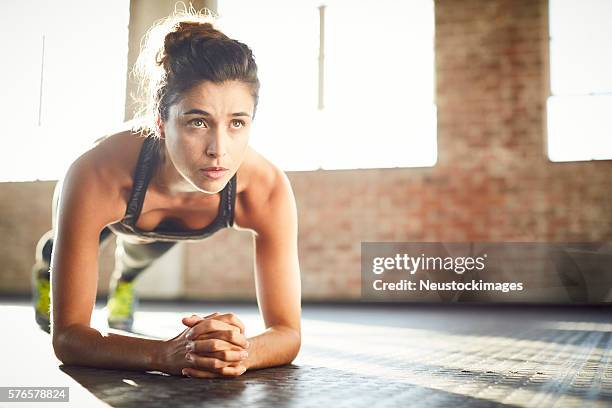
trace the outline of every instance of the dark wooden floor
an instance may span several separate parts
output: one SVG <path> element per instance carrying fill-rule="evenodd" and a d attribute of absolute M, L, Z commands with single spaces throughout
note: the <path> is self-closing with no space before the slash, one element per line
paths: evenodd
<path fill-rule="evenodd" d="M 27 301 L 0 300 L 0 317 L 3 329 L 0 386 L 70 386 L 70 403 L 61 406 L 166 407 L 192 407 L 210 404 L 225 407 L 261 406 L 330 407 L 465 406 L 612 407 L 612 308 L 579 306 L 561 307 L 459 305 L 303 305 L 303 346 L 297 359 L 289 366 L 250 371 L 237 378 L 205 380 L 169 376 L 158 373 L 144 373 L 61 366 L 52 351 L 49 335 L 35 327 L 32 308 Z M 191 313 L 234 312 L 245 322 L 248 337 L 264 329 L 255 305 L 160 303 L 142 302 L 139 309 L 135 331 L 159 338 L 174 337 L 181 328 L 180 317 Z M 103 316 L 97 308 L 93 325 L 104 325 Z M 0 406 L 16 405 L 1 402 Z"/>

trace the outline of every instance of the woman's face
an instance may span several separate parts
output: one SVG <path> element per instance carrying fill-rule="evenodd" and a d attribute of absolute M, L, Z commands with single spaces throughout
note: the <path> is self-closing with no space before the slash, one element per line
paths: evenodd
<path fill-rule="evenodd" d="M 171 192 L 191 192 L 195 191 L 214 193 L 220 192 L 237 171 L 243 161 L 246 154 L 254 109 L 254 101 L 248 85 L 239 81 L 230 81 L 220 84 L 203 82 L 187 91 L 180 100 L 169 108 L 168 121 L 161 123 L 162 137 L 165 141 L 166 157 L 165 171 L 168 187 Z M 227 170 L 215 171 L 205 171 L 212 167 L 220 167 Z"/>

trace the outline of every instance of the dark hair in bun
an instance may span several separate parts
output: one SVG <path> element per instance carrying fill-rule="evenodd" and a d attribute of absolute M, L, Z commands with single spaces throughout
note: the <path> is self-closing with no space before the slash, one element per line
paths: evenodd
<path fill-rule="evenodd" d="M 233 79 L 246 83 L 250 87 L 256 110 L 260 85 L 257 74 L 257 68 L 252 51 L 248 46 L 227 36 L 212 26 L 214 17 L 210 11 L 197 12 L 191 7 L 189 11 L 180 11 L 157 22 L 145 35 L 143 45 L 133 71 L 139 80 L 137 101 L 140 105 L 135 123 L 138 131 L 158 137 L 155 123 L 158 117 L 165 122 L 168 118 L 168 109 L 179 101 L 184 92 L 203 81 L 208 81 L 219 84 Z"/>

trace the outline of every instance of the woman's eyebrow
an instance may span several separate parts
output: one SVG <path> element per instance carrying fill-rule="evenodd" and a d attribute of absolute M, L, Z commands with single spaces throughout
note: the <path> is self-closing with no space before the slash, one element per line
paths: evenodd
<path fill-rule="evenodd" d="M 187 115 L 198 114 L 204 116 L 211 116 L 210 113 L 200 109 L 192 109 L 188 111 L 181 114 L 182 115 Z M 245 112 L 239 112 L 235 113 L 232 113 L 231 116 L 233 117 L 244 116 L 248 117 L 252 116 Z"/>

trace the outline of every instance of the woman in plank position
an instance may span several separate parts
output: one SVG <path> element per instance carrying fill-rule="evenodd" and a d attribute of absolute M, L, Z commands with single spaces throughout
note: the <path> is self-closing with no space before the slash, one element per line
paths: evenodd
<path fill-rule="evenodd" d="M 175 13 L 150 30 L 136 65 L 136 72 L 141 74 L 141 89 L 148 98 L 136 121 L 122 131 L 100 138 L 93 147 L 74 161 L 56 188 L 53 205 L 53 229 L 39 241 L 35 270 L 36 320 L 43 329 L 51 332 L 55 354 L 65 364 L 132 370 L 156 370 L 171 374 L 205 378 L 241 375 L 245 370 L 287 364 L 297 356 L 301 342 L 301 312 L 300 277 L 297 247 L 297 209 L 290 182 L 284 173 L 247 145 L 258 99 L 259 83 L 256 64 L 251 51 L 245 44 L 229 38 L 214 28 L 208 15 L 197 13 Z M 135 278 L 177 242 L 205 239 L 223 227 L 251 231 L 254 237 L 257 299 L 267 330 L 259 335 L 246 339 L 243 322 L 233 313 L 215 313 L 204 317 L 195 315 L 183 318 L 185 330 L 172 339 L 163 341 L 115 333 L 103 334 L 89 325 L 96 295 L 99 245 L 110 236 L 117 235 L 117 248 L 107 307 L 109 327 L 131 331 L 136 298 L 132 287 Z M 160 32 L 162 40 L 156 45 L 155 38 Z"/>

